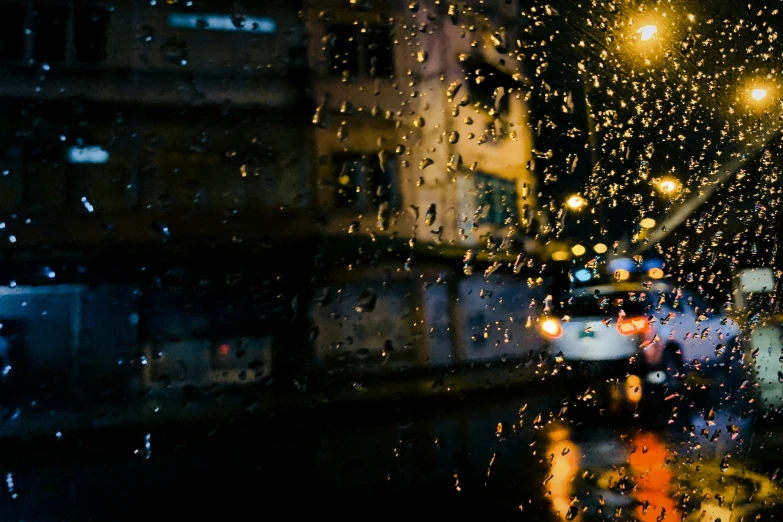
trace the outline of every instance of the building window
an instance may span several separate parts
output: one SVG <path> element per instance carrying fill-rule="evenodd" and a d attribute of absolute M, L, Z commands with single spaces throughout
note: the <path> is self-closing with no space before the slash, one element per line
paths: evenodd
<path fill-rule="evenodd" d="M 351 76 L 355 75 L 377 77 L 387 77 L 393 75 L 394 68 L 393 46 L 391 28 L 379 25 L 367 26 L 362 26 L 350 24 L 331 25 L 327 30 L 325 51 L 327 55 L 328 71 L 331 75 L 342 76 L 346 75 Z"/>
<path fill-rule="evenodd" d="M 109 13 L 105 9 L 93 7 L 78 8 L 74 14 L 74 44 L 77 61 L 86 64 L 95 64 L 103 62 L 106 57 L 106 47 Z"/>
<path fill-rule="evenodd" d="M 29 12 L 31 17 L 32 47 L 28 50 L 26 44 L 26 21 L 28 10 L 24 3 L 1 6 L 0 11 L 0 61 L 27 61 L 32 60 L 40 64 L 60 64 L 72 59 L 77 62 L 85 64 L 100 64 L 106 59 L 110 12 L 105 8 L 88 6 L 72 7 L 63 3 L 40 2 L 35 4 Z"/>
<path fill-rule="evenodd" d="M 370 26 L 362 35 L 364 44 L 366 51 L 366 69 L 370 76 L 375 77 L 387 77 L 392 75 L 394 71 L 393 42 L 392 34 L 390 28 L 385 26 Z"/>
<path fill-rule="evenodd" d="M 500 226 L 515 226 L 518 221 L 517 203 L 516 182 L 478 172 L 474 176 L 477 202 L 481 209 L 482 222 Z"/>
<path fill-rule="evenodd" d="M 513 90 L 517 83 L 511 76 L 487 63 L 476 59 L 469 59 L 464 66 L 466 75 L 468 79 L 468 87 L 471 103 L 476 107 L 497 116 L 506 116 L 509 111 L 509 99 Z"/>
<path fill-rule="evenodd" d="M 69 16 L 68 7 L 63 5 L 46 4 L 36 6 L 33 18 L 34 35 L 33 52 L 33 59 L 42 63 L 55 63 L 64 61 L 66 57 L 66 44 L 67 28 Z"/>
<path fill-rule="evenodd" d="M 0 7 L 3 13 L 0 17 L 0 60 L 7 61 L 20 61 L 24 59 L 25 49 L 25 37 L 24 28 L 25 10 L 23 5 L 9 5 L 5 4 Z"/>
<path fill-rule="evenodd" d="M 352 25 L 342 25 L 338 26 L 333 26 L 328 29 L 327 43 L 326 48 L 329 73 L 335 75 L 342 75 L 346 71 L 352 75 L 359 73 L 359 65 L 357 28 Z"/>
<path fill-rule="evenodd" d="M 394 179 L 395 170 L 393 161 L 385 158 L 382 166 L 379 155 L 373 154 L 367 155 L 342 155 L 334 157 L 333 164 L 335 168 L 336 187 L 336 205 L 341 208 L 364 209 L 376 207 L 385 201 L 394 207 L 397 201 Z"/>

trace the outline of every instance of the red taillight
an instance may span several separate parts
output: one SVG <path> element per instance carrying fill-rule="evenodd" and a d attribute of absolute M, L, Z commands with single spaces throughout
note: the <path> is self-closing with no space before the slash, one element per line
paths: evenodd
<path fill-rule="evenodd" d="M 632 335 L 642 333 L 648 328 L 649 324 L 646 318 L 642 317 L 635 317 L 631 318 L 626 318 L 617 323 L 617 328 L 620 333 L 626 335 Z"/>
<path fill-rule="evenodd" d="M 562 329 L 558 320 L 554 318 L 547 318 L 540 322 L 540 328 L 544 335 L 550 338 L 559 338 L 562 334 Z"/>
<path fill-rule="evenodd" d="M 230 346 L 227 344 L 221 344 L 218 348 L 218 354 L 221 356 L 225 356 L 229 354 L 230 352 Z"/>

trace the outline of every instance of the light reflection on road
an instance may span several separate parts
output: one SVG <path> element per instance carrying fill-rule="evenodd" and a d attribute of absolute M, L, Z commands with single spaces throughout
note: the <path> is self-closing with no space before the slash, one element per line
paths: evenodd
<path fill-rule="evenodd" d="M 748 450 L 753 427 L 749 420 L 739 420 L 731 410 L 709 410 L 698 414 L 681 429 L 651 430 L 630 427 L 617 429 L 577 428 L 565 422 L 552 425 L 546 433 L 547 442 L 546 461 L 550 471 L 543 485 L 543 495 L 549 502 L 554 519 L 569 521 L 607 519 L 634 520 L 643 522 L 741 520 L 743 516 L 755 515 L 774 507 L 775 500 L 781 493 L 780 488 L 768 477 L 747 468 L 738 456 Z"/>

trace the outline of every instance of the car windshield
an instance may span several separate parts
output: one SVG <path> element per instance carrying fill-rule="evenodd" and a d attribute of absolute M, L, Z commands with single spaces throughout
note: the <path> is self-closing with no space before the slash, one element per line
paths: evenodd
<path fill-rule="evenodd" d="M 615 319 L 622 314 L 629 316 L 643 316 L 651 313 L 652 303 L 649 295 L 644 292 L 622 292 L 598 293 L 579 291 L 577 295 L 569 298 L 562 307 L 563 314 L 574 318 L 579 317 L 607 317 Z"/>

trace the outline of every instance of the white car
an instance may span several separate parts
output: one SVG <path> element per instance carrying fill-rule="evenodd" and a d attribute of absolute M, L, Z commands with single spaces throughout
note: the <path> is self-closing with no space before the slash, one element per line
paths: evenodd
<path fill-rule="evenodd" d="M 577 288 L 552 306 L 552 314 L 540 320 L 540 328 L 548 342 L 552 353 L 561 355 L 565 361 L 613 363 L 627 371 L 633 369 L 644 371 L 649 382 L 675 384 L 686 368 L 698 369 L 726 364 L 732 356 L 733 347 L 740 330 L 736 322 L 709 307 L 698 294 L 660 282 L 651 284 L 623 283 Z"/>

